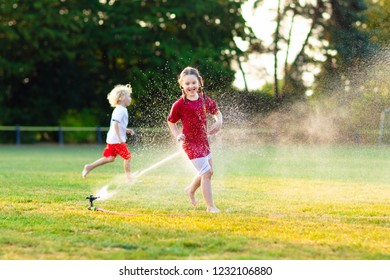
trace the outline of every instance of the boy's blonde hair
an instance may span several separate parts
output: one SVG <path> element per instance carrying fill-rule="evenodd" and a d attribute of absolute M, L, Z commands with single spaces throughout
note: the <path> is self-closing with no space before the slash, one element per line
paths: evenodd
<path fill-rule="evenodd" d="M 125 84 L 127 85 L 116 85 L 107 96 L 107 98 L 111 106 L 112 107 L 116 107 L 125 96 L 129 96 L 130 97 L 132 92 L 132 88 L 130 84 Z"/>

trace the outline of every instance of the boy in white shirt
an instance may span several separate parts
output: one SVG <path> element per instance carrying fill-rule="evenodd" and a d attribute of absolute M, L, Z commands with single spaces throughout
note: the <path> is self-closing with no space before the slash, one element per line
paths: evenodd
<path fill-rule="evenodd" d="M 109 130 L 106 139 L 107 144 L 103 152 L 103 157 L 90 164 L 86 164 L 82 172 L 82 177 L 85 179 L 92 170 L 97 167 L 114 161 L 117 155 L 121 156 L 124 160 L 124 168 L 128 183 L 136 181 L 131 176 L 130 167 L 131 153 L 128 149 L 126 143 L 126 133 L 134 135 L 134 131 L 127 128 L 128 122 L 128 112 L 126 107 L 130 106 L 132 89 L 130 84 L 126 85 L 116 85 L 113 89 L 107 96 L 107 98 L 111 106 L 115 108 L 112 113 Z"/>

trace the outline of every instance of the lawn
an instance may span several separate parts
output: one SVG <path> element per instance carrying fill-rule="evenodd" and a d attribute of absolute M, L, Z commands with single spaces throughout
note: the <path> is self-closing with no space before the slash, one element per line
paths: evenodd
<path fill-rule="evenodd" d="M 86 180 L 81 179 L 82 166 L 100 157 L 103 146 L 0 146 L 0 260 L 33 259 L 115 260 L 128 259 L 157 260 L 236 260 L 268 259 L 273 260 L 367 260 L 390 259 L 390 147 L 367 146 L 316 146 L 232 145 L 217 142 L 213 146 L 214 160 L 213 194 L 216 204 L 223 212 L 216 214 L 206 214 L 204 200 L 198 192 L 199 207 L 193 208 L 183 190 L 194 174 L 193 168 L 182 155 L 164 163 L 141 176 L 142 182 L 131 184 L 124 183 L 123 164 L 121 159 L 92 171 Z M 134 171 L 142 171 L 175 152 L 175 147 L 140 147 L 131 147 L 133 154 L 132 167 Z M 88 202 L 86 196 L 94 194 L 105 186 L 114 194 L 110 199 L 94 201 L 97 206 L 118 213 L 112 214 L 87 210 Z"/>

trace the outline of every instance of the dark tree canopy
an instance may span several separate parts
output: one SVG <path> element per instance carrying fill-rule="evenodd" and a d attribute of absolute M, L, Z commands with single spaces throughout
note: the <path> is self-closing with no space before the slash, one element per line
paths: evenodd
<path fill-rule="evenodd" d="M 234 36 L 248 41 L 254 38 L 252 31 L 246 26 L 241 14 L 241 6 L 244 0 L 228 1 L 130 0 L 126 1 L 116 0 L 37 0 L 33 1 L 19 0 L 0 0 L 0 117 L 0 125 L 57 125 L 71 119 L 77 119 L 80 125 L 105 125 L 111 110 L 106 99 L 107 94 L 115 84 L 131 82 L 133 89 L 134 105 L 132 111 L 132 122 L 149 125 L 163 122 L 170 103 L 180 95 L 176 80 L 177 76 L 185 66 L 190 65 L 198 68 L 203 76 L 207 90 L 220 91 L 230 88 L 234 78 L 231 62 L 244 54 L 234 44 Z M 93 114 L 96 118 L 86 118 L 87 114 Z"/>
<path fill-rule="evenodd" d="M 363 66 L 362 62 L 369 60 L 375 50 L 374 46 L 370 41 L 369 33 L 359 29 L 358 24 L 365 23 L 366 19 L 365 12 L 368 9 L 363 0 L 329 0 L 329 4 L 331 8 L 331 17 L 327 22 L 321 37 L 329 42 L 326 54 L 326 60 L 322 66 L 322 73 L 318 78 L 317 82 L 319 91 L 329 94 L 336 91 L 336 88 L 344 87 L 344 81 L 349 80 L 348 76 L 354 73 L 353 67 L 359 67 Z"/>

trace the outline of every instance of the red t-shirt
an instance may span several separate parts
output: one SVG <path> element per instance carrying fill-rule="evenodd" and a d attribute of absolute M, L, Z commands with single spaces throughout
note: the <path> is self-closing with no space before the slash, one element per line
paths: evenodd
<path fill-rule="evenodd" d="M 183 132 L 186 138 L 183 144 L 183 148 L 190 160 L 191 159 L 207 156 L 210 152 L 210 149 L 207 136 L 207 132 L 206 113 L 214 115 L 219 111 L 218 107 L 215 101 L 207 96 L 205 101 L 201 94 L 198 100 L 193 101 L 182 98 L 178 99 L 173 105 L 167 120 L 172 123 L 182 122 Z"/>

